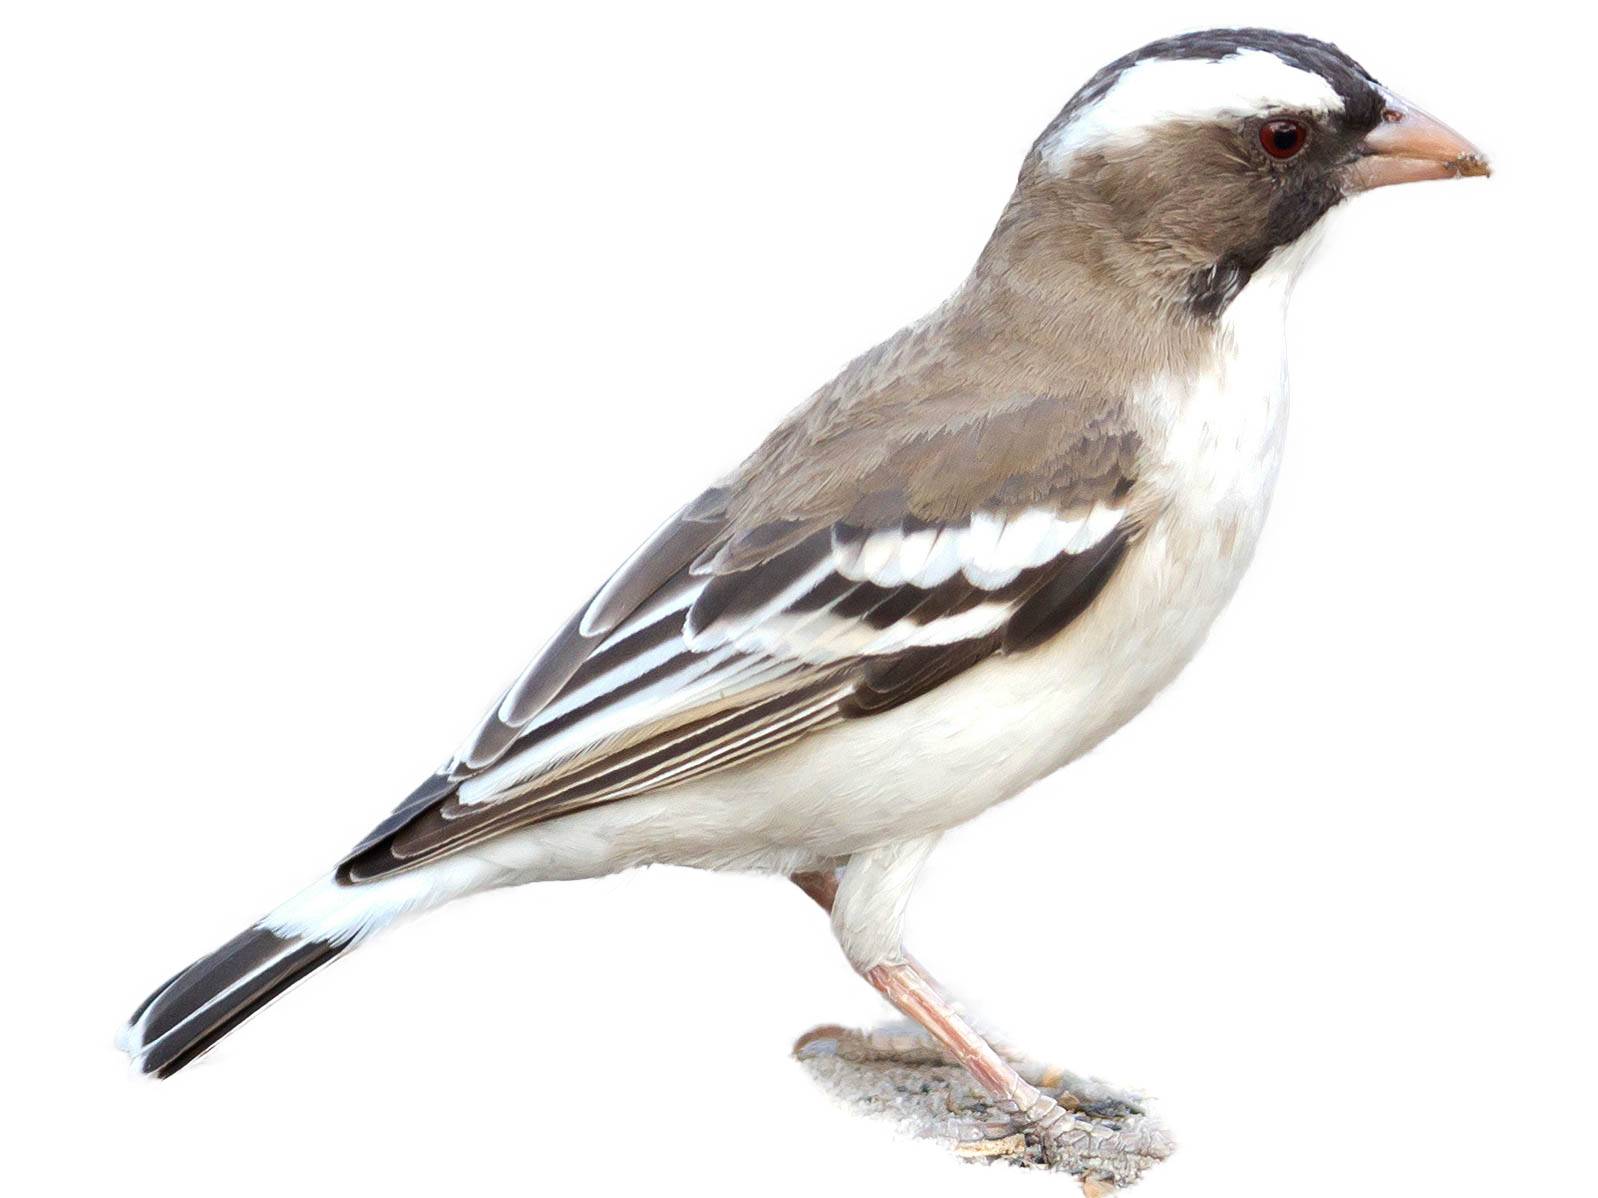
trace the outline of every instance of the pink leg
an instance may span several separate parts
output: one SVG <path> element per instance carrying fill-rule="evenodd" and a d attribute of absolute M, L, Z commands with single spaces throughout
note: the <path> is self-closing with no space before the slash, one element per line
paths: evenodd
<path fill-rule="evenodd" d="M 1038 1130 L 1046 1146 L 1056 1125 L 1071 1118 L 1063 1107 L 1022 1078 L 1019 1073 L 964 1021 L 913 961 L 875 966 L 863 976 L 900 1011 L 924 1028 L 995 1100 L 997 1105 L 1024 1127 Z"/>
<path fill-rule="evenodd" d="M 1038 1131 L 1047 1147 L 1055 1126 L 1070 1119 L 1064 1107 L 1029 1083 L 962 1018 L 939 992 L 935 983 L 913 958 L 902 962 L 877 965 L 864 973 L 864 978 L 895 1007 L 926 1030 L 993 1097 L 998 1105 L 1024 1126 Z M 812 872 L 793 875 L 792 881 L 829 913 L 837 893 L 837 879 L 834 873 Z"/>
<path fill-rule="evenodd" d="M 865 979 L 898 1009 L 917 1024 L 990 1095 L 994 1105 L 1041 1147 L 1046 1162 L 1082 1175 L 1086 1195 L 1113 1194 L 1116 1184 L 1128 1184 L 1173 1149 L 1168 1136 L 1158 1124 L 1143 1117 L 1132 1098 L 1070 1074 L 1070 1093 L 1057 1100 L 1021 1074 L 1013 1063 L 964 1020 L 920 964 L 901 951 L 873 966 L 859 966 Z M 831 914 L 839 898 L 839 876 L 835 871 L 796 873 L 791 880 Z M 869 1047 L 899 1061 L 918 1053 L 914 1045 L 877 1044 L 877 1034 L 862 1037 Z M 795 1052 L 815 1039 L 840 1039 L 854 1035 L 843 1028 L 817 1028 L 800 1039 Z M 1003 1137 L 1007 1128 L 998 1124 L 974 1124 L 965 1129 L 987 1137 Z M 1092 1095 L 1093 1118 L 1085 1118 L 1069 1109 L 1084 1095 Z M 1039 1081 L 1064 1072 L 1034 1069 Z M 1105 1114 L 1103 1108 L 1118 1108 L 1121 1114 Z"/>

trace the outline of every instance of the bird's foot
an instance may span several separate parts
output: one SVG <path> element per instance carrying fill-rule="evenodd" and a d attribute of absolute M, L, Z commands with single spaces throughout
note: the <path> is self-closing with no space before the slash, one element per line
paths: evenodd
<path fill-rule="evenodd" d="M 1170 1137 L 1137 1096 L 1060 1068 L 1042 1065 L 1004 1046 L 1000 1051 L 1042 1096 L 1029 1112 L 1007 1111 L 931 1040 L 907 1023 L 864 1032 L 833 1025 L 815 1028 L 799 1038 L 793 1052 L 815 1080 L 838 1099 L 862 1112 L 890 1117 L 912 1134 L 946 1143 L 957 1156 L 973 1162 L 1059 1170 L 1080 1176 L 1088 1198 L 1114 1193 L 1173 1151 Z"/>
<path fill-rule="evenodd" d="M 1143 1096 L 1111 1086 L 1095 1078 L 1085 1077 L 1060 1066 L 1036 1061 L 1005 1043 L 997 1042 L 994 1047 L 1026 1081 L 1037 1087 L 1067 1110 L 1091 1117 L 1111 1120 L 1146 1115 Z"/>
<path fill-rule="evenodd" d="M 915 1026 L 906 1022 L 884 1026 L 866 1032 L 835 1025 L 822 1025 L 808 1031 L 796 1041 L 792 1053 L 801 1059 L 819 1053 L 859 1064 L 897 1065 L 913 1069 L 956 1064 L 945 1051 Z M 1062 1067 L 1038 1062 L 1003 1042 L 994 1042 L 994 1047 L 1023 1078 L 1067 1110 L 1095 1118 L 1112 1119 L 1144 1115 L 1143 1097 L 1083 1076 Z"/>
<path fill-rule="evenodd" d="M 1165 1128 L 1142 1112 L 1115 1117 L 1090 1116 L 1044 1098 L 1025 1121 L 1024 1135 L 1029 1151 L 1035 1147 L 1045 1167 L 1065 1170 L 1082 1177 L 1085 1192 L 1090 1195 L 1115 1193 L 1116 1187 L 1133 1184 L 1150 1167 L 1172 1154 L 1175 1145 Z"/>

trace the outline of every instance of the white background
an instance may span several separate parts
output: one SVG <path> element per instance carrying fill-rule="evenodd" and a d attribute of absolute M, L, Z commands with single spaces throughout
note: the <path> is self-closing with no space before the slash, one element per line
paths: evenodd
<path fill-rule="evenodd" d="M 6 1175 L 26 1193 L 703 1192 L 1069 1193 L 1064 1179 L 965 1167 L 833 1110 L 785 1055 L 808 1025 L 884 1017 L 802 896 L 777 880 L 664 871 L 503 893 L 438 912 L 318 976 L 172 1084 L 138 1082 L 109 1044 L 118 1022 L 156 983 L 309 880 L 434 767 L 551 629 L 639 539 L 847 359 L 942 299 L 979 250 L 1031 139 L 1094 68 L 1151 38 L 1210 23 L 1266 22 L 1331 38 L 1494 154 L 1494 180 L 1390 189 L 1354 204 L 1299 293 L 1293 318 L 1295 421 L 1277 507 L 1252 575 L 1195 666 L 1146 715 L 1093 756 L 945 839 L 910 913 L 915 951 L 995 1024 L 1041 1055 L 1156 1094 L 1183 1147 L 1139 1192 L 1157 1195 L 1592 1193 L 1591 1120 L 1593 505 L 1591 17 L 1567 7 L 1443 15 L 1383 4 L 1078 6 L 1054 3 L 733 6 L 215 3 L 7 4 L 0 36 L 0 379 L 3 419 L 5 890 Z"/>

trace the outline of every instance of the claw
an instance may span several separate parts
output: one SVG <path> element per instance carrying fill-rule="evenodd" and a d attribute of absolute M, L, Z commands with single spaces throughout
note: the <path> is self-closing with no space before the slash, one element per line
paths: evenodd
<path fill-rule="evenodd" d="M 807 1031 L 797 1038 L 791 1050 L 791 1056 L 802 1059 L 813 1056 L 835 1055 L 839 1041 L 848 1036 L 857 1034 L 839 1025 L 819 1025 Z"/>

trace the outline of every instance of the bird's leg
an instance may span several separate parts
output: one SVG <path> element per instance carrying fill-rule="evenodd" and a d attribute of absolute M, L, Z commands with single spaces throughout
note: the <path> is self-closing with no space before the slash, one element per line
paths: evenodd
<path fill-rule="evenodd" d="M 1096 1113 L 1126 1114 L 1139 1112 L 1135 1097 L 1055 1065 L 1038 1062 L 1016 1048 L 989 1035 L 985 1042 L 1029 1084 L 1055 1093 L 1056 1100 L 1068 1107 L 1083 1106 Z M 921 1037 L 881 1029 L 867 1033 L 825 1024 L 806 1033 L 795 1044 L 796 1053 L 816 1041 L 831 1040 L 843 1054 L 859 1059 L 891 1061 L 909 1065 L 925 1065 L 949 1059 L 947 1055 Z M 838 890 L 838 870 L 823 870 L 794 873 L 789 879 L 830 915 Z M 925 985 L 936 993 L 942 993 L 938 981 L 907 952 L 904 959 L 916 970 Z M 959 1003 L 951 1000 L 949 1004 L 956 1015 L 963 1015 Z"/>
<path fill-rule="evenodd" d="M 834 1042 L 845 1054 L 855 1058 L 888 1061 L 911 1065 L 942 1064 L 949 1060 L 949 1055 L 921 1037 L 911 1034 L 897 1034 L 884 1028 L 867 1033 L 832 1025 L 824 1025 L 805 1033 L 793 1046 L 796 1053 L 811 1044 L 826 1040 Z M 802 871 L 789 876 L 790 880 L 830 916 L 838 892 L 839 874 L 837 870 Z M 928 986 L 937 991 L 939 986 L 924 967 L 906 954 L 906 958 L 917 970 Z M 1013 1057 L 1000 1045 L 995 1050 L 1020 1069 L 1022 1058 Z M 958 1004 L 952 1004 L 958 1014 Z"/>
<path fill-rule="evenodd" d="M 932 840 L 887 847 L 851 858 L 841 883 L 835 872 L 815 872 L 793 875 L 793 882 L 833 916 L 834 929 L 855 968 L 886 999 L 928 1033 L 948 1057 L 963 1067 L 1011 1122 L 974 1124 L 976 1135 L 991 1137 L 1019 1128 L 1041 1148 L 1045 1160 L 1085 1173 L 1123 1180 L 1133 1180 L 1147 1164 L 1168 1154 L 1169 1144 L 1158 1127 L 1122 1126 L 1084 1119 L 1073 1112 L 1082 1105 L 1070 1089 L 1062 1090 L 1058 1099 L 1043 1091 L 968 1023 L 921 966 L 898 946 L 898 931 L 910 883 Z M 817 1040 L 856 1038 L 864 1056 L 907 1064 L 928 1064 L 926 1046 L 908 1038 L 874 1033 L 864 1037 L 836 1028 L 819 1028 L 803 1037 L 795 1050 Z M 1051 1070 L 1055 1082 L 1074 1076 Z"/>
<path fill-rule="evenodd" d="M 965 1021 L 912 959 L 879 964 L 863 972 L 865 979 L 893 1005 L 927 1031 L 957 1063 L 964 1067 L 1007 1115 L 1024 1129 L 1036 1130 L 1042 1139 L 1063 1119 L 1069 1118 L 1065 1107 L 1025 1080 L 980 1034 Z"/>
<path fill-rule="evenodd" d="M 1130 1184 L 1151 1164 L 1169 1155 L 1172 1145 L 1163 1129 L 1140 1118 L 1088 1118 L 1076 1096 L 1066 1089 L 1058 1100 L 1034 1085 L 959 1015 L 915 962 L 908 958 L 898 962 L 885 962 L 865 971 L 863 976 L 892 1004 L 922 1027 L 978 1082 L 1026 1139 L 1039 1145 L 1045 1163 L 1084 1175 L 1086 1192 L 1107 1193 L 1106 1183 Z M 982 1124 L 979 1129 L 990 1138 L 996 1129 Z"/>

